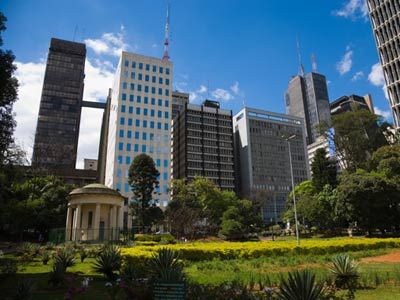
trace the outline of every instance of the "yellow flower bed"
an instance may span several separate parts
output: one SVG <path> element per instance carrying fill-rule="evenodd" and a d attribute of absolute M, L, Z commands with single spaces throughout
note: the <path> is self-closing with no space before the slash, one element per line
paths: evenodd
<path fill-rule="evenodd" d="M 373 238 L 369 239 L 365 238 L 336 238 L 338 239 L 316 240 L 303 240 L 298 248 L 295 241 L 274 241 L 252 242 L 218 242 L 202 243 L 198 242 L 185 244 L 163 245 L 151 246 L 139 246 L 128 248 L 122 248 L 122 255 L 129 259 L 140 260 L 147 260 L 158 250 L 165 247 L 175 250 L 179 253 L 180 258 L 193 261 L 210 260 L 215 258 L 222 259 L 252 258 L 288 254 L 329 254 L 341 252 L 367 250 L 385 248 L 391 248 L 400 247 L 400 238 L 393 238 L 383 239 Z"/>

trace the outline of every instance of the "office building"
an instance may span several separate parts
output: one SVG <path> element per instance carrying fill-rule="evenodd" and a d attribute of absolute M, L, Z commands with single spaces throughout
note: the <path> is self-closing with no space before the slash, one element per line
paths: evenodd
<path fill-rule="evenodd" d="M 288 88 L 285 94 L 286 110 L 288 115 L 299 117 L 304 119 L 304 123 L 306 135 L 307 144 L 313 144 L 320 135 L 318 128 L 319 124 L 325 122 L 330 124 L 330 116 L 329 101 L 327 85 L 325 76 L 314 71 L 304 75 L 301 73 L 290 80 Z"/>
<path fill-rule="evenodd" d="M 400 3 L 398 0 L 388 0 L 384 1 L 380 0 L 367 0 L 367 4 L 370 16 L 373 31 L 380 60 L 383 70 L 390 105 L 392 110 L 395 129 L 400 129 L 400 49 L 399 45 L 400 31 L 399 21 Z"/>
<path fill-rule="evenodd" d="M 37 168 L 71 170 L 75 169 L 80 122 L 83 91 L 84 87 L 86 48 L 85 44 L 68 41 L 52 38 L 50 44 L 41 98 L 32 159 L 32 166 Z"/>
<path fill-rule="evenodd" d="M 132 162 L 137 155 L 144 153 L 152 157 L 160 173 L 159 186 L 154 196 L 154 200 L 163 208 L 167 206 L 169 199 L 170 163 L 171 153 L 170 139 L 171 111 L 172 62 L 167 59 L 160 59 L 127 52 L 122 52 L 115 76 L 114 85 L 112 89 L 107 143 L 105 181 L 106 186 L 119 190 L 123 196 L 131 200 L 133 195 L 128 182 L 128 171 Z M 127 203 L 125 203 L 125 221 L 127 217 Z M 129 218 L 128 227 L 130 227 L 131 218 Z"/>
<path fill-rule="evenodd" d="M 339 98 L 331 103 L 330 104 L 331 116 L 336 115 L 342 113 L 359 109 L 363 109 L 368 110 L 372 113 L 374 113 L 374 109 L 372 99 L 372 97 L 368 94 L 364 96 L 360 96 L 356 95 L 352 94 L 354 95 L 347 96 L 343 96 Z"/>
<path fill-rule="evenodd" d="M 291 148 L 291 156 L 293 168 L 294 183 L 296 185 L 310 178 L 307 154 L 305 129 L 304 122 L 302 118 L 255 109 L 245 107 L 233 117 L 233 123 L 235 142 L 235 151 L 238 185 L 240 197 L 249 198 L 261 204 L 263 220 L 267 223 L 280 221 L 288 195 L 292 188 L 291 181 L 291 173 L 288 143 L 285 138 L 294 137 L 289 140 Z"/>
<path fill-rule="evenodd" d="M 172 167 L 174 179 L 181 179 L 192 180 L 197 176 L 202 176 L 211 179 L 216 185 L 222 189 L 235 190 L 234 162 L 234 154 L 232 124 L 232 112 L 229 110 L 221 109 L 219 102 L 207 100 L 202 105 L 186 104 L 184 108 L 174 120 L 172 130 Z"/>
<path fill-rule="evenodd" d="M 182 111 L 185 107 L 185 105 L 189 103 L 189 95 L 190 94 L 176 91 L 173 91 L 172 94 L 172 120 L 173 120 L 178 116 L 180 111 Z"/>

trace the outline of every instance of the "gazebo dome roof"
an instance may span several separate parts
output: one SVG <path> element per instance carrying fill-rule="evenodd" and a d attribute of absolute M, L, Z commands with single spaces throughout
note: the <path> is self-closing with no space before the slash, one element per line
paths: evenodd
<path fill-rule="evenodd" d="M 102 194 L 118 196 L 122 198 L 122 195 L 116 190 L 108 187 L 102 184 L 96 183 L 92 184 L 90 184 L 80 188 L 75 189 L 71 191 L 69 195 L 72 196 L 84 194 Z"/>

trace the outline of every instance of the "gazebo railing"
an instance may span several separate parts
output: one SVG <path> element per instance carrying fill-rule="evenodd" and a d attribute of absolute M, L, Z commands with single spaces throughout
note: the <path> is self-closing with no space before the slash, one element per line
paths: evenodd
<path fill-rule="evenodd" d="M 64 228 L 51 229 L 49 235 L 49 241 L 57 244 L 66 242 L 70 241 L 83 242 L 89 242 L 91 243 L 111 241 L 126 241 L 130 236 L 130 231 L 117 228 L 84 228 L 76 229 L 72 228 L 68 229 Z"/>

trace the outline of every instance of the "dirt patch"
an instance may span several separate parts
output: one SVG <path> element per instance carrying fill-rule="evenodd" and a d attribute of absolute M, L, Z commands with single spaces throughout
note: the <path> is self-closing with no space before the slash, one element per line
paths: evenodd
<path fill-rule="evenodd" d="M 363 262 L 374 262 L 393 263 L 399 263 L 400 261 L 400 251 L 396 251 L 380 256 L 370 257 L 366 257 L 360 260 Z"/>

